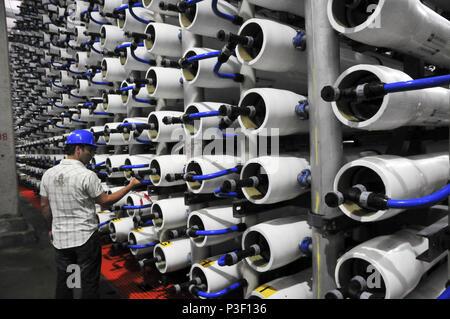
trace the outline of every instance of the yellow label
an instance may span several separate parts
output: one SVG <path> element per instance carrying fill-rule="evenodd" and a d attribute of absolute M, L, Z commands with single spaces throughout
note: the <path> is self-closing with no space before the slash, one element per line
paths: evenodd
<path fill-rule="evenodd" d="M 161 241 L 160 246 L 165 247 L 166 247 L 172 244 L 172 242 L 165 241 L 167 242 L 162 242 Z"/>
<path fill-rule="evenodd" d="M 278 291 L 274 288 L 270 286 L 265 284 L 255 289 L 254 291 L 259 293 L 265 297 L 265 298 L 269 298 L 272 295 Z"/>
<path fill-rule="evenodd" d="M 244 190 L 247 192 L 248 196 L 252 198 L 257 197 L 262 195 L 262 194 L 257 188 L 253 187 L 244 187 Z"/>
<path fill-rule="evenodd" d="M 119 218 L 115 219 L 114 218 L 113 222 L 117 222 L 122 220 Z"/>
<path fill-rule="evenodd" d="M 138 228 L 132 231 L 135 232 L 139 232 L 143 230 L 143 228 L 139 227 L 141 228 Z"/>
<path fill-rule="evenodd" d="M 214 261 L 213 261 L 209 259 L 206 259 L 202 261 L 199 264 L 204 268 L 206 268 L 214 264 Z"/>

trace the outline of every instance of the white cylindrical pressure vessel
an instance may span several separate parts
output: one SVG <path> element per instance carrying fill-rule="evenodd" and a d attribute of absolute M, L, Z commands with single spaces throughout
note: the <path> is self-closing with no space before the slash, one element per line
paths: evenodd
<path fill-rule="evenodd" d="M 214 67 L 218 59 L 213 57 L 205 59 L 193 61 L 182 69 L 182 73 L 183 81 L 185 85 L 189 84 L 197 87 L 212 88 L 228 88 L 239 87 L 239 83 L 230 79 L 221 78 L 213 72 Z M 220 73 L 235 74 L 239 72 L 241 66 L 238 61 L 234 56 L 231 56 L 227 62 L 222 65 L 219 71 Z M 216 50 L 205 48 L 191 48 L 185 52 L 183 56 L 186 59 L 202 54 L 214 52 Z"/>
<path fill-rule="evenodd" d="M 148 124 L 154 126 L 154 128 L 149 129 L 149 134 L 153 142 L 177 142 L 184 139 L 184 131 L 181 124 L 170 124 L 168 125 L 163 123 L 163 118 L 167 116 L 172 117 L 179 117 L 183 115 L 183 112 L 171 111 L 156 111 L 149 114 L 148 119 Z"/>
<path fill-rule="evenodd" d="M 124 31 L 119 28 L 119 27 L 112 25 L 102 25 L 102 26 L 100 30 L 100 43 L 102 50 L 113 50 L 119 45 L 122 43 L 127 41 L 127 37 L 125 36 Z"/>
<path fill-rule="evenodd" d="M 139 71 L 144 72 L 148 70 L 151 65 L 150 62 L 156 58 L 147 51 L 145 47 L 139 46 L 134 50 L 134 54 L 138 59 L 133 56 L 131 52 L 131 47 L 126 47 L 126 56 L 119 59 L 124 68 L 134 71 Z M 140 59 L 144 60 L 145 62 L 138 60 Z M 149 61 L 149 63 L 146 62 Z"/>
<path fill-rule="evenodd" d="M 128 235 L 129 233 L 134 227 L 133 217 L 121 217 L 123 218 L 118 218 L 113 220 L 109 223 L 110 237 L 113 242 L 123 242 L 128 240 Z"/>
<path fill-rule="evenodd" d="M 116 155 L 110 155 L 105 161 L 106 166 L 109 179 L 110 178 L 121 178 L 125 177 L 123 171 L 119 171 L 119 167 L 123 165 L 126 159 L 130 155 L 124 154 L 118 154 Z"/>
<path fill-rule="evenodd" d="M 142 33 L 147 28 L 147 24 L 154 20 L 153 12 L 150 11 L 145 8 L 141 7 L 133 7 L 133 12 L 136 16 L 142 20 L 142 22 L 134 17 L 130 12 L 129 8 L 124 10 L 125 12 L 125 19 L 120 19 L 122 18 L 117 19 L 117 23 L 118 27 L 124 31 L 133 32 L 137 32 Z M 147 23 L 143 23 L 145 21 L 150 21 Z"/>
<path fill-rule="evenodd" d="M 86 25 L 88 31 L 93 32 L 100 32 L 102 26 L 106 25 L 105 23 L 109 23 L 109 19 L 101 15 L 99 11 L 90 11 L 89 14 L 89 19 Z"/>
<path fill-rule="evenodd" d="M 444 126 L 448 125 L 450 112 L 449 102 L 450 96 L 450 90 L 443 88 L 438 87 L 426 89 L 402 92 L 390 93 L 383 97 L 366 101 L 353 101 L 343 100 L 332 103 L 333 111 L 337 118 L 344 124 L 353 128 L 369 130 L 390 130 L 409 125 Z M 349 68 L 339 76 L 335 83 L 335 87 L 343 89 L 373 82 L 390 83 L 412 81 L 411 77 L 401 71 L 382 66 L 362 64 Z"/>
<path fill-rule="evenodd" d="M 307 97 L 285 90 L 274 89 L 270 88 L 256 88 L 245 91 L 240 100 L 239 107 L 244 108 L 252 108 L 252 113 L 248 116 L 240 115 L 238 121 L 244 133 L 265 136 L 270 136 L 277 135 L 281 136 L 300 133 L 305 133 L 309 132 L 309 122 L 300 119 L 296 113 L 296 107 L 301 102 L 307 100 Z"/>
<path fill-rule="evenodd" d="M 215 116 L 213 117 L 205 117 L 184 122 L 184 128 L 186 135 L 192 138 L 200 138 L 204 140 L 217 138 L 212 134 L 204 134 L 208 129 L 208 132 L 218 132 L 217 128 L 222 118 L 221 116 Z M 213 111 L 217 111 L 223 103 L 209 102 L 196 102 L 188 105 L 185 110 L 185 113 L 188 114 Z M 235 120 L 228 128 L 236 128 L 238 125 Z"/>
<path fill-rule="evenodd" d="M 168 24 L 155 22 L 147 25 L 145 33 L 152 38 L 144 40 L 144 45 L 148 52 L 152 54 L 165 56 L 170 57 L 178 58 L 182 56 L 182 49 L 180 35 L 180 27 Z"/>
<path fill-rule="evenodd" d="M 153 226 L 149 226 L 145 227 L 141 227 L 133 230 L 129 232 L 128 237 L 128 244 L 132 246 L 143 246 L 154 242 L 158 240 L 158 233 Z M 139 259 L 152 253 L 155 246 L 150 246 L 148 247 L 139 248 L 133 247 L 129 247 L 132 255 Z"/>
<path fill-rule="evenodd" d="M 242 239 L 242 249 L 247 250 L 254 244 L 258 244 L 261 250 L 261 254 L 245 258 L 250 267 L 259 272 L 264 272 L 284 266 L 300 258 L 303 254 L 299 247 L 300 243 L 307 237 L 311 237 L 312 232 L 310 227 L 303 216 L 294 216 L 275 219 L 249 227 L 244 233 Z"/>
<path fill-rule="evenodd" d="M 155 171 L 151 173 L 150 178 L 153 185 L 161 187 L 180 185 L 185 184 L 184 180 L 167 181 L 166 175 L 171 174 L 178 174 L 183 172 L 184 166 L 186 162 L 186 155 L 175 155 L 162 155 L 154 157 L 151 161 L 150 165 L 150 169 Z"/>
<path fill-rule="evenodd" d="M 98 222 L 99 225 L 104 224 L 97 229 L 101 232 L 107 231 L 109 228 L 109 221 L 110 221 L 116 217 L 115 213 L 107 210 L 103 210 L 96 213 L 96 214 Z"/>
<path fill-rule="evenodd" d="M 102 5 L 101 3 L 99 6 L 99 10 L 105 13 L 113 13 L 115 9 L 121 7 L 124 1 L 122 0 L 105 0 Z"/>
<path fill-rule="evenodd" d="M 100 41 L 96 42 L 94 42 L 91 46 L 90 50 L 87 52 L 87 56 L 88 58 L 86 62 L 87 65 L 94 65 L 102 61 L 103 57 L 102 49 L 100 43 Z"/>
<path fill-rule="evenodd" d="M 333 28 L 347 37 L 359 42 L 378 47 L 389 48 L 424 59 L 426 61 L 446 67 L 450 66 L 450 48 L 448 38 L 450 31 L 450 21 L 437 13 L 418 0 L 380 0 L 373 3 L 362 2 L 357 5 L 348 5 L 345 0 L 329 0 L 327 10 L 328 18 Z"/>
<path fill-rule="evenodd" d="M 379 298 L 392 299 L 399 299 L 404 297 L 415 288 L 424 274 L 440 260 L 446 256 L 445 252 L 431 262 L 420 261 L 416 257 L 425 252 L 429 247 L 429 240 L 424 237 L 416 236 L 418 230 L 407 228 L 390 235 L 376 237 L 357 246 L 352 249 L 339 258 L 335 270 L 335 276 L 336 284 L 339 288 L 346 284 L 355 276 L 360 276 L 366 279 L 369 293 L 377 294 Z"/>
<path fill-rule="evenodd" d="M 350 162 L 344 165 L 338 172 L 334 180 L 333 187 L 334 191 L 339 191 L 346 190 L 358 184 L 365 186 L 368 192 L 373 192 L 383 194 L 392 199 L 409 199 L 422 197 L 431 194 L 445 186 L 448 180 L 449 166 L 449 157 L 448 153 L 437 153 L 424 155 L 408 157 L 409 158 L 390 155 L 381 155 L 364 157 Z M 345 202 L 339 206 L 342 212 L 353 219 L 363 222 L 370 222 L 377 221 L 389 218 L 405 210 L 389 208 L 385 210 L 375 210 L 366 208 L 350 202 Z"/>
<path fill-rule="evenodd" d="M 156 245 L 153 251 L 153 257 L 162 260 L 155 262 L 156 269 L 162 273 L 168 273 L 183 269 L 189 267 L 191 263 L 191 257 L 190 240 L 186 238 L 176 239 L 172 241 L 162 242 Z"/>
<path fill-rule="evenodd" d="M 187 223 L 188 228 L 198 227 L 198 230 L 202 231 L 205 230 L 209 231 L 214 230 L 220 230 L 232 227 L 242 223 L 242 219 L 233 217 L 233 206 L 226 206 L 224 207 L 211 207 L 193 211 L 189 215 Z M 200 235 L 195 237 L 191 237 L 192 242 L 198 247 L 205 247 L 222 243 L 234 238 L 241 236 L 241 233 L 237 232 L 231 232 L 225 234 L 208 236 Z"/>
<path fill-rule="evenodd" d="M 132 87 L 134 88 L 126 90 L 121 92 L 122 103 L 126 108 L 141 107 L 154 107 L 154 105 L 151 101 L 150 97 L 145 87 L 138 88 L 137 94 L 134 93 L 136 84 L 131 84 L 124 80 L 121 84 L 121 88 Z"/>
<path fill-rule="evenodd" d="M 273 21 L 265 19 L 257 19 L 253 18 L 246 21 L 240 28 L 239 35 L 244 36 L 249 36 L 255 39 L 251 47 L 247 47 L 239 44 L 236 49 L 237 60 L 244 65 L 248 65 L 256 69 L 277 72 L 287 72 L 291 71 L 306 72 L 306 52 L 298 50 L 293 46 L 293 40 L 297 33 L 295 29 L 289 26 Z"/>
<path fill-rule="evenodd" d="M 77 45 L 78 46 L 79 46 L 83 43 L 90 40 L 90 36 L 85 35 L 84 32 L 87 30 L 85 26 L 75 26 L 74 30 L 75 36 L 74 34 L 74 39 Z M 80 53 L 82 52 L 77 52 L 77 54 Z"/>
<path fill-rule="evenodd" d="M 150 166 L 150 164 L 155 156 L 151 154 L 140 154 L 138 155 L 131 155 L 126 158 L 124 162 L 124 165 L 137 165 L 139 166 L 144 165 L 148 165 L 145 167 L 129 168 L 124 171 L 124 174 L 127 179 L 128 180 L 132 180 L 131 179 L 137 172 L 149 170 Z"/>
<path fill-rule="evenodd" d="M 220 266 L 217 262 L 221 256 L 215 256 L 203 260 L 192 265 L 189 273 L 190 279 L 199 278 L 202 282 L 200 286 L 201 290 L 208 293 L 218 292 L 232 285 L 242 278 L 243 278 L 243 267 L 244 263 L 242 262 L 229 266 Z"/>
<path fill-rule="evenodd" d="M 195 34 L 216 38 L 218 30 L 224 30 L 228 32 L 236 33 L 239 28 L 239 26 L 228 19 L 221 18 L 215 14 L 210 3 L 203 1 L 189 6 L 185 12 L 179 14 L 179 23 L 181 27 Z M 217 9 L 221 12 L 228 15 L 235 16 L 237 13 L 238 9 L 228 2 L 221 0 L 217 0 Z"/>
<path fill-rule="evenodd" d="M 280 72 L 303 74 L 307 74 L 307 57 L 306 50 L 303 51 L 294 47 L 293 40 L 297 35 L 297 30 L 290 26 L 270 20 L 264 19 L 253 18 L 246 21 L 241 27 L 239 31 L 239 36 L 249 37 L 254 39 L 250 46 L 239 44 L 236 49 L 236 55 L 239 62 L 258 70 L 281 73 Z M 344 69 L 354 65 L 363 63 L 372 64 L 379 64 L 383 63 L 397 67 L 402 67 L 398 63 L 381 56 L 375 56 L 371 53 L 363 54 L 354 51 L 343 44 L 340 48 L 340 66 Z M 298 80 L 302 85 L 305 80 L 297 74 Z"/>
<path fill-rule="evenodd" d="M 88 52 L 82 51 L 76 53 L 75 58 L 76 61 L 75 66 L 77 69 L 81 68 L 85 68 L 88 63 Z"/>
<path fill-rule="evenodd" d="M 182 226 L 186 226 L 188 210 L 190 208 L 184 204 L 184 197 L 175 197 L 173 198 L 161 199 L 156 201 L 153 203 L 151 213 L 159 216 L 153 220 L 154 227 L 159 231 L 166 229 L 174 229 Z"/>
<path fill-rule="evenodd" d="M 182 78 L 182 73 L 180 69 L 172 68 L 154 67 L 150 67 L 146 73 L 146 77 L 150 82 L 145 85 L 148 94 L 152 97 L 156 98 L 177 99 L 182 99 L 184 95 L 183 87 L 179 80 Z"/>
<path fill-rule="evenodd" d="M 205 156 L 191 158 L 186 166 L 185 172 L 191 174 L 198 176 L 201 175 L 206 175 L 233 168 L 239 164 L 239 158 L 233 156 L 223 155 L 203 155 Z M 217 188 L 221 186 L 224 181 L 228 179 L 237 179 L 239 174 L 233 173 L 217 177 L 215 178 L 202 180 L 186 181 L 189 190 L 194 193 L 213 193 Z"/>
<path fill-rule="evenodd" d="M 306 159 L 298 157 L 282 156 L 264 156 L 255 158 L 246 162 L 241 171 L 241 180 L 257 177 L 258 181 L 257 185 L 250 187 L 242 187 L 242 191 L 247 199 L 254 204 L 270 204 L 292 199 L 308 191 L 308 189 L 301 185 L 298 180 L 298 176 L 305 170 L 310 168 L 309 163 Z"/>
<path fill-rule="evenodd" d="M 125 114 L 127 113 L 127 109 L 125 105 L 123 104 L 122 97 L 120 94 L 109 94 L 105 92 L 103 94 L 103 107 L 104 111 L 114 113 Z"/>
<path fill-rule="evenodd" d="M 78 103 L 82 102 L 81 99 L 80 99 L 73 97 L 72 97 L 68 94 L 62 93 L 61 96 L 61 104 L 64 106 L 69 106 L 69 107 L 73 106 L 77 106 L 78 104 Z"/>
<path fill-rule="evenodd" d="M 103 58 L 102 62 L 101 63 L 103 80 L 107 81 L 112 82 L 122 81 L 124 79 L 130 74 L 132 70 L 128 70 L 124 68 L 124 66 L 120 63 L 120 59 L 118 58 Z"/>
<path fill-rule="evenodd" d="M 60 80 L 62 85 L 65 86 L 70 86 L 75 84 L 75 79 L 70 75 L 68 71 L 62 70 L 60 72 Z"/>
<path fill-rule="evenodd" d="M 95 134 L 94 135 L 95 141 L 97 143 L 106 143 L 104 137 L 103 133 L 104 131 L 104 126 L 94 126 L 90 128 L 91 133 Z"/>
<path fill-rule="evenodd" d="M 90 97 L 99 95 L 100 90 L 92 85 L 91 85 L 89 81 L 85 79 L 77 79 L 76 82 L 77 90 L 77 94 L 82 96 L 86 96 Z"/>
<path fill-rule="evenodd" d="M 281 277 L 266 283 L 258 287 L 251 292 L 249 299 L 313 299 L 312 286 L 311 288 L 312 274 L 311 268 L 292 275 Z"/>
<path fill-rule="evenodd" d="M 111 123 L 106 123 L 104 126 L 104 138 L 107 145 L 124 145 L 128 144 L 128 143 L 124 141 L 122 134 L 116 131 L 123 122 L 113 122 Z"/>
<path fill-rule="evenodd" d="M 154 12 L 154 13 L 158 13 L 163 15 L 173 16 L 177 16 L 178 14 L 177 12 L 171 11 L 161 10 L 158 4 L 162 1 L 156 0 L 142 0 L 144 7 Z M 169 4 L 177 4 L 178 0 L 164 0 L 164 3 Z"/>
<path fill-rule="evenodd" d="M 95 154 L 91 161 L 93 169 L 94 168 L 100 169 L 102 167 L 106 167 L 106 160 L 108 156 L 107 154 Z M 91 132 L 93 132 L 92 130 L 92 126 L 91 128 Z"/>
<path fill-rule="evenodd" d="M 265 0 L 248 0 L 251 4 L 263 7 L 268 9 L 285 12 L 292 13 L 304 17 L 305 13 L 305 7 L 304 0 L 285 0 L 281 1 Z"/>

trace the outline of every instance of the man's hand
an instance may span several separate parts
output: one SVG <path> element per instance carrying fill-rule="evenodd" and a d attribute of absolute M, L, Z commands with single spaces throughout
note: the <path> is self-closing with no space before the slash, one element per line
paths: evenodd
<path fill-rule="evenodd" d="M 49 240 L 52 245 L 53 245 L 53 238 L 52 231 L 50 231 L 48 232 L 49 238 Z"/>
<path fill-rule="evenodd" d="M 130 180 L 130 181 L 128 185 L 133 188 L 137 186 L 142 184 L 141 181 L 134 177 Z"/>

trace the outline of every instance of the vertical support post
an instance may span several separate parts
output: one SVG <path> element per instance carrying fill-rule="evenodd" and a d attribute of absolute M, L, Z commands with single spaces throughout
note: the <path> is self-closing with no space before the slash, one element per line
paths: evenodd
<path fill-rule="evenodd" d="M 0 216 L 5 215 L 18 215 L 18 187 L 15 163 L 16 163 L 13 124 L 12 106 L 10 81 L 9 60 L 8 40 L 7 35 L 6 12 L 4 4 L 0 4 L 0 71 L 0 99 L 0 174 L 1 178 L 0 189 L 0 201 L 2 204 L 2 208 L 0 211 Z"/>
<path fill-rule="evenodd" d="M 305 17 L 307 40 L 308 88 L 308 96 L 310 108 L 310 136 L 311 154 L 310 158 L 312 181 L 311 187 L 312 205 L 312 213 L 327 216 L 335 211 L 324 204 L 324 195 L 332 190 L 333 180 L 342 163 L 343 154 L 342 143 L 342 132 L 337 120 L 333 114 L 331 104 L 322 100 L 320 93 L 322 88 L 335 82 L 340 70 L 340 58 L 339 41 L 327 18 L 327 6 L 328 0 L 306 0 L 305 5 Z M 338 254 L 343 246 L 343 236 L 326 234 L 322 229 L 313 227 L 313 296 L 317 299 L 322 299 L 325 292 L 335 288 L 334 271 Z"/>

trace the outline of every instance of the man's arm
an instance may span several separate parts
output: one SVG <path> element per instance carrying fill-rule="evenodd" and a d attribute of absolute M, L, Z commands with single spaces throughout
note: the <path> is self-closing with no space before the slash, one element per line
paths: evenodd
<path fill-rule="evenodd" d="M 132 178 L 128 185 L 117 191 L 109 195 L 104 192 L 102 194 L 95 198 L 95 202 L 103 207 L 109 207 L 111 206 L 122 198 L 136 186 L 140 184 L 141 184 L 141 182 L 135 178 Z"/>
<path fill-rule="evenodd" d="M 49 197 L 41 196 L 40 206 L 41 210 L 41 212 L 48 226 L 50 231 L 51 231 L 52 227 L 52 214 L 48 198 Z"/>
<path fill-rule="evenodd" d="M 52 214 L 51 209 L 49 203 L 48 197 L 44 196 L 41 196 L 41 200 L 40 204 L 41 212 L 46 222 L 49 229 L 49 232 L 48 232 L 50 243 L 53 244 L 52 225 Z"/>

